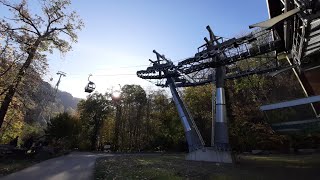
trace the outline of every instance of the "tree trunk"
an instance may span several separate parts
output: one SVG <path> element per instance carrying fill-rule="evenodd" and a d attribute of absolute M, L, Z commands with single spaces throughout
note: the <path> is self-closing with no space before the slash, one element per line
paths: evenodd
<path fill-rule="evenodd" d="M 93 129 L 93 133 L 91 135 L 91 150 L 96 150 L 97 147 L 98 137 L 97 135 L 98 133 L 97 125 L 95 124 Z"/>
<path fill-rule="evenodd" d="M 10 104 L 15 94 L 17 89 L 23 78 L 26 72 L 33 60 L 36 52 L 41 41 L 38 39 L 35 43 L 31 49 L 26 61 L 25 62 L 20 69 L 15 79 L 14 83 L 10 85 L 3 101 L 0 108 L 0 128 L 1 128 L 3 123 Z"/>
<path fill-rule="evenodd" d="M 92 136 L 91 134 L 91 150 L 97 150 L 98 141 L 99 127 L 99 118 L 98 120 L 96 114 L 93 118 L 95 122 L 94 124 Z"/>
<path fill-rule="evenodd" d="M 114 137 L 113 141 L 114 145 L 114 148 L 117 152 L 119 149 L 119 145 L 120 147 L 119 140 L 120 125 L 121 121 L 120 123 L 121 119 L 121 106 L 122 105 L 118 104 L 116 106 L 116 113 L 115 124 Z"/>

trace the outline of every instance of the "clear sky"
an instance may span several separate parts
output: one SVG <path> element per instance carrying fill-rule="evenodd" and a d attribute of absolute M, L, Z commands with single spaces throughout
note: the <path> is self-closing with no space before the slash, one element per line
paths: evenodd
<path fill-rule="evenodd" d="M 73 45 L 73 50 L 63 57 L 58 54 L 49 57 L 50 72 L 45 79 L 54 78 L 52 84 L 56 83 L 58 76 L 54 74 L 59 70 L 67 73 L 67 77 L 63 78 L 61 83 L 59 89 L 69 92 L 76 97 L 85 98 L 87 94 L 83 91 L 87 81 L 88 74 L 93 74 L 91 80 L 95 82 L 97 86 L 96 90 L 103 93 L 109 88 L 114 87 L 115 89 L 119 88 L 118 84 L 139 84 L 145 88 L 155 87 L 154 85 L 144 80 L 138 78 L 134 75 L 137 70 L 145 69 L 149 63 L 148 59 L 156 59 L 151 50 L 155 49 L 162 54 L 175 61 L 194 55 L 198 47 L 204 43 L 203 38 L 208 35 L 205 27 L 209 24 L 216 34 L 225 37 L 232 37 L 243 33 L 249 31 L 248 26 L 255 23 L 268 19 L 266 0 L 247 0 L 243 1 L 235 0 L 120 0 L 103 0 L 79 1 L 73 0 L 72 9 L 76 10 L 84 21 L 85 27 L 79 34 L 79 42 Z M 130 75 L 120 75 L 118 74 L 132 74 Z"/>

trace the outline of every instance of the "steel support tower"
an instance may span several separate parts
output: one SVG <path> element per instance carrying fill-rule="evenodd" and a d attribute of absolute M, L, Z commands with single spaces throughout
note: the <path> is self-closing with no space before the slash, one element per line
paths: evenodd
<path fill-rule="evenodd" d="M 198 48 L 198 52 L 194 56 L 181 61 L 176 65 L 155 51 L 157 57 L 157 61 L 152 61 L 152 66 L 137 72 L 137 76 L 143 79 L 157 80 L 156 86 L 167 87 L 169 86 L 182 123 L 184 127 L 189 149 L 189 153 L 185 159 L 191 160 L 208 161 L 228 163 L 232 163 L 231 149 L 229 144 L 227 112 L 225 93 L 225 80 L 230 80 L 258 74 L 266 74 L 273 75 L 287 70 L 296 69 L 297 72 L 303 70 L 302 67 L 309 63 L 310 57 L 320 50 L 320 46 L 313 47 L 311 52 L 308 46 L 311 42 L 311 46 L 320 42 L 315 37 L 320 34 L 315 31 L 320 29 L 320 17 L 319 9 L 320 5 L 318 1 L 314 0 L 308 1 L 296 0 L 291 2 L 290 9 L 285 10 L 283 13 L 264 22 L 255 24 L 249 27 L 259 27 L 260 29 L 241 37 L 228 39 L 214 35 L 209 26 L 207 28 L 211 39 L 204 38 L 206 43 Z M 201 136 L 191 116 L 177 91 L 177 87 L 187 87 L 204 85 L 214 83 L 216 88 L 215 103 L 215 122 L 212 123 L 213 127 L 211 145 L 211 147 L 205 147 Z M 242 68 L 238 66 L 238 62 L 254 58 L 260 64 L 253 67 Z M 289 59 L 289 63 L 280 61 L 276 56 L 280 53 L 284 53 L 288 55 Z M 278 29 L 280 25 L 285 26 L 285 32 Z M 291 47 L 289 41 L 293 41 Z M 292 24 L 288 28 L 288 24 Z"/>

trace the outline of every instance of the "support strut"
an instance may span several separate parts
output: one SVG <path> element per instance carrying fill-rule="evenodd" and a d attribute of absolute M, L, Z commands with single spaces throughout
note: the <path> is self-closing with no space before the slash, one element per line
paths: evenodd
<path fill-rule="evenodd" d="M 178 92 L 177 91 L 175 83 L 173 79 L 174 78 L 168 78 L 167 81 L 168 85 L 170 88 L 173 98 L 175 104 L 181 121 L 183 125 L 188 145 L 189 152 L 196 151 L 194 150 L 202 149 L 204 146 L 204 142 L 200 133 L 198 130 L 196 125 L 186 107 L 186 106 L 180 97 Z"/>

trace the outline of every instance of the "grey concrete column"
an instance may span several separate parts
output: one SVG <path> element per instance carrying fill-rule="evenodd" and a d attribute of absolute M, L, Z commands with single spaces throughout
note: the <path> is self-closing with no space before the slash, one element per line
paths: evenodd
<path fill-rule="evenodd" d="M 215 99 L 216 99 L 215 95 L 215 91 L 213 88 L 212 95 L 212 121 L 211 126 L 212 124 L 211 129 L 211 147 L 215 146 L 214 145 L 215 139 L 214 140 L 215 128 L 215 114 L 216 116 L 215 109 L 215 105 L 216 107 L 215 101 L 216 103 Z M 213 72 L 212 77 L 213 83 L 215 83 L 215 75 Z"/>
<path fill-rule="evenodd" d="M 228 149 L 229 147 L 229 139 L 227 121 L 227 116 L 226 103 L 224 85 L 225 85 L 224 81 L 225 77 L 225 67 L 219 67 L 217 68 L 216 69 L 216 97 L 215 104 L 216 102 L 215 109 L 216 114 L 215 119 L 215 123 L 214 140 L 215 146 L 219 148 Z"/>

